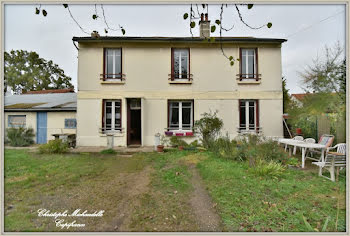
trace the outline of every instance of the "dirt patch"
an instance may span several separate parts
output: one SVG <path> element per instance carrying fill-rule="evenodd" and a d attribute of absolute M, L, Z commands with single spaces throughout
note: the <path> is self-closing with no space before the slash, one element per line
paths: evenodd
<path fill-rule="evenodd" d="M 217 232 L 222 230 L 221 220 L 220 216 L 216 213 L 215 206 L 212 201 L 208 193 L 205 188 L 201 178 L 196 168 L 191 164 L 190 169 L 192 176 L 191 183 L 193 187 L 193 191 L 190 197 L 190 203 L 192 207 L 194 215 L 200 231 L 207 232 Z"/>

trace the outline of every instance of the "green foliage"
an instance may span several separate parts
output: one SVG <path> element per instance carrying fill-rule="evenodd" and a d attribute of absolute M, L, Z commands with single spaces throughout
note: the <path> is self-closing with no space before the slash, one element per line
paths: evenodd
<path fill-rule="evenodd" d="M 40 11 L 37 7 L 35 10 L 35 14 L 38 14 L 36 15 L 40 14 Z"/>
<path fill-rule="evenodd" d="M 185 146 L 183 147 L 188 146 L 187 142 L 176 136 L 172 136 L 170 139 L 170 144 L 172 147 Z"/>
<path fill-rule="evenodd" d="M 67 152 L 69 147 L 67 142 L 65 142 L 60 139 L 54 139 L 56 140 L 51 140 L 46 144 L 40 145 L 39 148 L 39 153 L 44 154 L 58 154 L 65 153 Z"/>
<path fill-rule="evenodd" d="M 211 31 L 212 33 L 215 32 L 216 28 L 216 26 L 214 25 L 211 26 Z"/>
<path fill-rule="evenodd" d="M 199 134 L 203 145 L 205 148 L 209 148 L 211 144 L 215 141 L 220 131 L 223 126 L 223 122 L 222 119 L 218 118 L 217 115 L 217 111 L 213 112 L 215 113 L 209 112 L 211 113 L 207 113 L 207 112 L 202 114 L 202 118 L 199 120 L 195 121 L 194 130 L 195 132 Z"/>
<path fill-rule="evenodd" d="M 298 159 L 293 157 L 291 157 L 287 159 L 286 163 L 287 165 L 298 166 L 300 165 L 300 163 Z"/>
<path fill-rule="evenodd" d="M 286 113 L 289 109 L 291 101 L 291 99 L 289 93 L 289 89 L 286 88 L 286 80 L 283 76 L 282 79 L 282 83 L 283 99 L 283 112 Z"/>
<path fill-rule="evenodd" d="M 68 8 L 68 4 L 63 4 L 64 8 Z"/>
<path fill-rule="evenodd" d="M 7 131 L 7 138 L 10 145 L 13 146 L 19 147 L 28 146 L 34 143 L 34 139 L 33 141 L 34 135 L 35 137 L 34 130 L 31 128 L 20 127 L 18 128 L 8 128 Z"/>
<path fill-rule="evenodd" d="M 267 27 L 270 28 L 272 27 L 272 23 L 270 21 L 268 24 L 267 22 Z"/>
<path fill-rule="evenodd" d="M 47 15 L 47 11 L 43 9 L 42 12 L 43 16 L 46 17 Z"/>
<path fill-rule="evenodd" d="M 249 4 L 247 5 L 248 9 L 251 9 L 253 6 L 253 4 Z"/>
<path fill-rule="evenodd" d="M 218 26 L 219 25 L 221 24 L 221 21 L 217 19 L 215 22 Z"/>
<path fill-rule="evenodd" d="M 188 17 L 188 13 L 185 13 L 183 16 L 184 19 L 187 19 Z"/>
<path fill-rule="evenodd" d="M 308 230 L 308 231 L 313 232 L 326 232 L 327 228 L 330 218 L 329 216 L 327 217 L 323 226 L 321 230 L 321 231 L 317 228 L 312 228 L 312 227 L 305 217 L 305 216 L 302 215 L 302 218 L 305 225 Z"/>
<path fill-rule="evenodd" d="M 255 167 L 250 169 L 250 172 L 258 176 L 273 177 L 278 177 L 282 176 L 283 172 L 284 172 L 285 168 L 282 164 L 271 160 L 271 161 L 268 162 L 260 159 L 260 160 L 257 161 Z"/>
<path fill-rule="evenodd" d="M 190 24 L 190 27 L 193 28 L 194 28 L 196 24 L 193 20 Z"/>
<path fill-rule="evenodd" d="M 121 28 L 121 31 L 124 36 L 126 32 L 124 28 Z"/>
<path fill-rule="evenodd" d="M 33 90 L 61 89 L 70 88 L 74 88 L 71 82 L 71 78 L 65 75 L 63 70 L 56 64 L 55 64 L 50 60 L 48 61 L 42 58 L 35 52 L 30 52 L 23 50 L 11 50 L 10 53 L 4 52 L 5 65 L 4 69 L 5 71 L 4 78 L 6 85 L 10 87 L 16 94 L 20 93 Z"/>
<path fill-rule="evenodd" d="M 92 17 L 93 20 L 95 20 L 99 17 L 95 14 L 93 14 Z"/>
<path fill-rule="evenodd" d="M 103 150 L 99 153 L 104 154 L 116 154 L 117 152 L 113 149 L 106 149 L 104 150 Z"/>

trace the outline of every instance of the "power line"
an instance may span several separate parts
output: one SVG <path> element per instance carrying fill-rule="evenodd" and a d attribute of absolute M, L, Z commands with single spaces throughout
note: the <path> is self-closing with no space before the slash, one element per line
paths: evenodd
<path fill-rule="evenodd" d="M 311 28 L 317 24 L 318 24 L 331 18 L 336 16 L 341 13 L 345 11 L 346 10 L 342 10 L 342 11 L 335 13 L 335 14 L 328 17 L 317 22 L 302 29 L 298 31 L 287 36 L 285 37 L 287 38 L 291 37 L 298 33 L 302 32 L 310 28 Z"/>

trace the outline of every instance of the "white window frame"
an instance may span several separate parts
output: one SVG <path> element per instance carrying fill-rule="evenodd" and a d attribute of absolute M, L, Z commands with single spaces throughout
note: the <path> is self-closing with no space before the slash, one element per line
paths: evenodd
<path fill-rule="evenodd" d="M 192 131 L 193 127 L 193 105 L 194 101 L 190 100 L 185 101 L 187 100 L 179 101 L 173 100 L 168 102 L 169 110 L 169 126 L 169 130 L 174 131 Z M 182 118 L 182 103 L 185 102 L 189 102 L 191 103 L 190 120 L 190 127 L 188 128 L 183 129 Z M 178 116 L 179 122 L 179 127 L 177 128 L 172 128 L 171 125 L 171 115 L 170 117 L 171 111 L 170 112 L 171 107 L 171 103 L 174 102 L 178 102 L 179 104 L 179 108 L 178 106 L 179 112 L 179 118 Z"/>
<path fill-rule="evenodd" d="M 245 118 L 246 122 L 245 123 L 245 127 L 242 127 L 241 124 L 239 124 L 240 128 L 239 127 L 240 131 L 250 131 L 255 132 L 258 127 L 257 126 L 257 114 L 256 110 L 257 102 L 256 100 L 242 100 L 239 102 L 245 102 Z M 254 127 L 251 128 L 253 129 L 250 129 L 249 118 L 249 102 L 254 102 Z M 241 108 L 241 103 L 240 106 Z"/>
<path fill-rule="evenodd" d="M 122 49 L 120 48 L 106 48 L 105 51 L 105 74 L 106 72 L 105 78 L 106 76 L 105 80 L 107 81 L 111 80 L 122 79 L 122 75 L 116 75 L 116 61 L 118 56 L 120 60 L 121 74 L 122 72 Z M 112 62 L 113 67 L 112 71 L 113 73 L 112 77 L 109 77 L 107 72 L 108 64 L 108 51 L 112 51 L 112 58 L 113 64 Z M 119 51 L 119 55 L 117 55 L 117 51 Z"/>
<path fill-rule="evenodd" d="M 13 128 L 26 127 L 26 117 L 27 119 L 26 115 L 8 115 L 8 126 L 9 128 Z M 19 125 L 14 125 L 11 123 L 10 122 L 12 117 L 24 117 L 24 123 Z"/>
<path fill-rule="evenodd" d="M 256 66 L 257 68 L 256 61 L 256 50 L 258 49 L 250 48 L 242 48 L 241 51 L 242 55 L 242 59 L 243 59 L 243 55 L 245 51 L 245 64 L 246 74 L 241 76 L 243 77 L 241 78 L 251 79 L 255 78 L 257 75 Z M 249 66 L 248 63 L 248 57 L 252 57 L 248 54 L 249 51 L 253 51 L 254 53 L 253 52 L 254 61 L 253 59 L 254 67 L 253 65 L 254 70 L 253 73 L 253 77 L 249 77 L 249 75 L 247 74 Z"/>
<path fill-rule="evenodd" d="M 104 100 L 104 128 L 103 126 L 104 132 L 109 133 L 113 132 L 120 131 L 122 130 L 122 126 L 121 122 L 120 123 L 120 128 L 118 129 L 115 128 L 115 103 L 118 102 L 120 103 L 120 121 L 121 121 L 122 121 L 122 117 L 121 116 L 122 112 L 121 107 L 122 109 L 122 100 Z M 111 129 L 108 129 L 107 131 L 107 102 L 111 102 L 112 103 L 111 116 Z"/>
<path fill-rule="evenodd" d="M 189 74 L 189 49 L 179 48 L 174 48 L 173 54 L 174 66 L 174 79 L 184 79 L 188 80 L 188 79 L 190 75 Z M 182 70 L 182 57 L 187 58 L 187 74 L 186 78 L 182 78 L 183 75 Z M 176 51 L 179 52 L 179 70 L 177 74 L 175 70 L 175 53 Z M 175 78 L 175 75 L 178 74 L 179 76 L 179 78 Z M 184 57 L 183 52 L 186 52 L 187 56 L 185 56 Z"/>

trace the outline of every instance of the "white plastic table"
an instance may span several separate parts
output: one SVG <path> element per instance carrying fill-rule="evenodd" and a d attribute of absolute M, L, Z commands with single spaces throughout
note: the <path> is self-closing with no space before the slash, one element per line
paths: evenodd
<path fill-rule="evenodd" d="M 289 145 L 294 146 L 300 147 L 302 151 L 302 168 L 306 167 L 305 166 L 305 156 L 307 148 L 312 149 L 321 149 L 321 161 L 324 162 L 324 154 L 326 149 L 326 145 L 311 143 L 307 143 L 303 141 L 301 141 L 290 139 L 286 139 L 282 138 L 277 140 L 279 141 L 277 142 Z"/>

